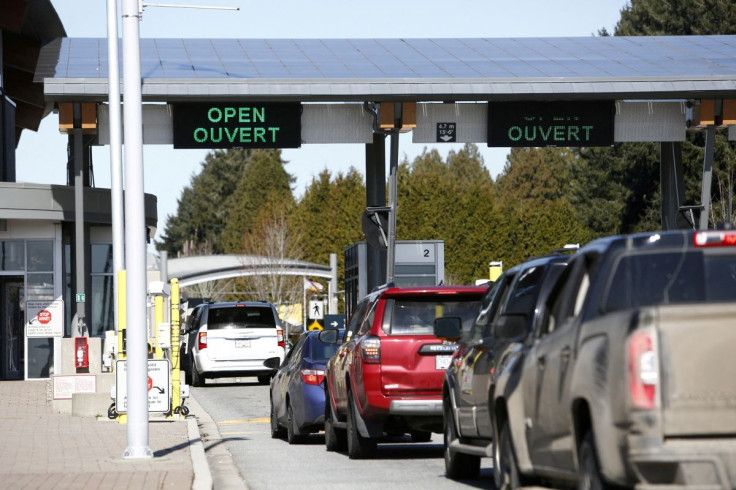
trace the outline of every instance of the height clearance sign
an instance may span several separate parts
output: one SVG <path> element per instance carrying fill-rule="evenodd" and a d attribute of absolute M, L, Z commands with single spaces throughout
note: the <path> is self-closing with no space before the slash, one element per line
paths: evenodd
<path fill-rule="evenodd" d="M 301 103 L 238 103 L 190 103 L 172 104 L 174 149 L 265 148 L 297 148 L 301 146 Z"/>
<path fill-rule="evenodd" d="M 611 146 L 614 142 L 614 127 L 615 105 L 614 101 L 506 101 L 488 103 L 488 147 L 539 147 L 562 146 L 580 147 Z"/>

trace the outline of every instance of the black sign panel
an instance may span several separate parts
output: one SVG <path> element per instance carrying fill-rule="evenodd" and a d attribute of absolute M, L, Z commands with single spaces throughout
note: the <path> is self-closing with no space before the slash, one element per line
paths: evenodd
<path fill-rule="evenodd" d="M 585 146 L 612 146 L 614 141 L 614 123 L 615 105 L 614 101 L 567 101 L 535 102 L 490 102 L 488 110 L 488 147 L 535 147 L 568 146 L 576 147 Z"/>
<path fill-rule="evenodd" d="M 221 103 L 191 103 L 173 104 L 173 123 L 174 149 L 257 148 L 297 148 L 301 146 L 301 103 Z"/>
<path fill-rule="evenodd" d="M 444 122 L 442 123 L 437 123 L 436 127 L 437 129 L 436 138 L 436 142 L 456 142 L 456 122 Z"/>

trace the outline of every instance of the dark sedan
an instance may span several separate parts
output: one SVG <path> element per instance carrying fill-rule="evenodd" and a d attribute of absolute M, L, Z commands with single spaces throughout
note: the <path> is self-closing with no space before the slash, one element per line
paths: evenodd
<path fill-rule="evenodd" d="M 323 385 L 325 365 L 328 359 L 336 352 L 339 345 L 335 343 L 325 343 L 319 339 L 319 331 L 308 331 L 301 335 L 294 346 L 290 351 L 276 374 L 271 380 L 270 391 L 271 413 L 270 412 L 271 434 L 274 439 L 280 437 L 286 432 L 287 441 L 291 444 L 303 443 L 309 434 L 317 432 L 324 428 L 325 398 Z M 339 335 L 344 333 L 340 330 Z"/>

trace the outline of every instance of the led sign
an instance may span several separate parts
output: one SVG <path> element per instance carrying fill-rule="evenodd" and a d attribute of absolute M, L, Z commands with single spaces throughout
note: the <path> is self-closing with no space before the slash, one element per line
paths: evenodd
<path fill-rule="evenodd" d="M 490 102 L 488 110 L 488 147 L 495 147 L 604 146 L 614 145 L 614 123 L 615 105 L 614 101 L 569 101 L 535 102 Z"/>
<path fill-rule="evenodd" d="M 183 103 L 173 105 L 173 132 L 175 149 L 256 148 L 297 148 L 301 146 L 301 103 Z"/>

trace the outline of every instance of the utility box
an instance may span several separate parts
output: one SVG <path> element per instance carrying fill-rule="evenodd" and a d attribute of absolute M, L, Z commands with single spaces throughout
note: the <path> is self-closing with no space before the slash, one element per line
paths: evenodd
<path fill-rule="evenodd" d="M 423 241 L 396 241 L 394 273 L 394 284 L 399 287 L 440 285 L 444 283 L 444 240 L 425 240 Z M 349 319 L 353 309 L 358 302 L 380 284 L 371 284 L 369 280 L 367 257 L 369 245 L 365 242 L 358 242 L 344 249 L 345 259 L 345 304 L 346 318 Z M 385 271 L 382 277 L 386 277 Z"/>

